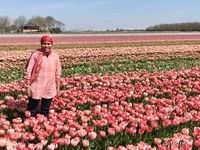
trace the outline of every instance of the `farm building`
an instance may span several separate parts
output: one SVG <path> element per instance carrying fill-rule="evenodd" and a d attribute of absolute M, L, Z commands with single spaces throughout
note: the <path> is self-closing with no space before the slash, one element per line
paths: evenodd
<path fill-rule="evenodd" d="M 23 33 L 39 33 L 41 29 L 42 28 L 38 25 L 33 23 L 26 23 L 28 24 L 24 25 L 23 29 Z"/>

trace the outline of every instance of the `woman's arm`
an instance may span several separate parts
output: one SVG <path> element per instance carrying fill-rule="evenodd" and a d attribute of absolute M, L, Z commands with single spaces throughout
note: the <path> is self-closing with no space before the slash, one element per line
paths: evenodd
<path fill-rule="evenodd" d="M 58 57 L 58 58 L 56 66 L 56 84 L 57 96 L 60 96 L 60 89 L 61 75 L 61 64 L 59 56 Z"/>
<path fill-rule="evenodd" d="M 35 63 L 35 55 L 36 54 L 32 53 L 27 63 L 27 67 L 25 71 L 26 71 L 25 76 L 26 88 L 26 92 L 28 96 L 31 96 L 30 84 L 30 80 L 33 67 Z"/>

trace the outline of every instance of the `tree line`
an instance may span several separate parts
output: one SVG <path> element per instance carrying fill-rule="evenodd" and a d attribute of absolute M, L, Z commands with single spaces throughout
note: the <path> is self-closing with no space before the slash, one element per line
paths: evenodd
<path fill-rule="evenodd" d="M 8 16 L 0 16 L 0 34 L 3 33 L 23 33 L 23 30 L 26 25 L 30 24 L 34 24 L 38 26 L 40 26 L 40 32 L 47 32 L 56 33 L 60 33 L 65 31 L 65 27 L 64 29 L 65 24 L 51 16 L 44 17 L 38 16 L 34 16 L 29 19 L 24 16 L 20 16 L 12 21 L 10 19 Z M 200 22 L 190 22 L 186 23 L 179 23 L 165 24 L 161 24 L 148 27 L 141 31 L 200 31 Z M 117 29 L 113 32 L 123 32 L 128 31 L 126 32 L 138 31 L 136 30 L 129 30 L 121 29 Z M 107 30 L 105 31 L 101 31 L 104 32 L 108 32 L 113 30 Z M 96 32 L 94 31 L 89 31 L 92 32 Z"/>
<path fill-rule="evenodd" d="M 200 31 L 200 22 L 189 22 L 187 23 L 181 23 L 165 24 L 161 24 L 153 26 L 151 26 L 147 28 L 146 27 L 146 31 Z"/>
<path fill-rule="evenodd" d="M 11 20 L 8 16 L 0 16 L 0 33 L 23 33 L 23 29 L 25 25 L 30 24 L 34 24 L 41 27 L 41 32 L 63 32 L 65 24 L 51 16 L 44 17 L 38 16 L 34 16 L 29 19 L 24 16 L 20 16 L 12 21 Z"/>

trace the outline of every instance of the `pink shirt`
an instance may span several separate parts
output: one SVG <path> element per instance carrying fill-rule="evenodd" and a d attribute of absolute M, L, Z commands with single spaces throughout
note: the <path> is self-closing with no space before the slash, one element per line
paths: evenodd
<path fill-rule="evenodd" d="M 37 77 L 30 86 L 31 90 L 31 97 L 34 99 L 39 99 L 44 98 L 48 99 L 49 98 L 54 98 L 52 97 L 56 96 L 56 80 L 60 79 L 61 77 L 61 65 L 59 57 L 60 56 L 56 53 L 52 52 L 47 58 L 47 56 L 43 56 L 42 59 L 42 65 Z M 29 80 L 30 80 L 32 68 L 33 68 L 35 61 L 38 55 L 38 53 L 33 53 L 32 57 L 30 59 L 29 64 L 27 68 L 26 75 L 26 79 Z"/>

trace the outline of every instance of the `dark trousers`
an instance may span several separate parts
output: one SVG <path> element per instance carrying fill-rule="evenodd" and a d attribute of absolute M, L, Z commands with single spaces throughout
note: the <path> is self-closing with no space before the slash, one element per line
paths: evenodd
<path fill-rule="evenodd" d="M 40 102 L 40 100 L 36 99 L 34 99 L 31 97 L 29 97 L 28 106 L 27 111 L 28 109 L 31 113 L 31 116 L 36 116 L 38 112 L 37 111 L 38 106 Z M 52 98 L 48 99 L 42 98 L 41 100 L 41 114 L 42 114 L 47 117 L 48 117 L 50 105 L 51 105 Z"/>

